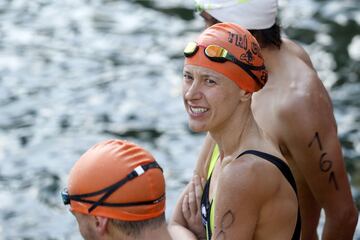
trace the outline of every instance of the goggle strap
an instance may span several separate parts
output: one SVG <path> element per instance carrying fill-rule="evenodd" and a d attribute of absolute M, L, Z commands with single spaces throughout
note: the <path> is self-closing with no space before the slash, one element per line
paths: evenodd
<path fill-rule="evenodd" d="M 227 54 L 230 59 L 231 57 L 231 60 L 237 64 L 245 67 L 249 69 L 250 70 L 265 70 L 265 66 L 264 65 L 258 66 L 250 65 L 243 62 L 234 57 L 233 55 L 228 52 Z"/>
<path fill-rule="evenodd" d="M 265 85 L 258 79 L 258 77 L 250 70 L 264 70 L 265 68 L 265 66 L 264 65 L 260 66 L 254 66 L 246 64 L 242 62 L 237 59 L 232 55 L 228 53 L 228 57 L 231 58 L 231 61 L 239 66 L 247 73 L 248 73 L 251 78 L 253 78 L 254 81 L 261 86 Z"/>
<path fill-rule="evenodd" d="M 102 202 L 98 204 L 98 206 L 115 207 L 128 207 L 133 206 L 148 205 L 155 204 L 161 201 L 165 198 L 165 194 L 164 194 L 160 196 L 160 197 L 153 200 L 136 202 L 124 203 L 110 203 Z M 99 201 L 95 201 L 83 199 L 79 199 L 75 201 L 91 204 L 99 203 L 97 202 Z"/>
<path fill-rule="evenodd" d="M 128 181 L 137 176 L 138 176 L 137 172 L 134 170 L 130 173 L 124 178 L 110 186 L 95 192 L 88 193 L 84 194 L 72 195 L 70 197 L 71 200 L 75 200 L 81 198 L 86 198 L 95 196 L 101 194 L 110 190 L 115 187 L 116 188 L 120 187 L 122 184 L 121 183 L 124 181 Z M 152 162 L 141 166 L 145 172 L 150 169 L 153 168 L 157 168 L 163 171 L 161 167 L 159 166 L 157 162 Z M 120 183 L 121 185 L 119 186 L 118 186 Z"/>
<path fill-rule="evenodd" d="M 245 69 L 243 70 L 246 71 L 249 75 L 259 86 L 263 86 L 264 85 L 252 71 L 245 65 L 241 68 Z"/>
<path fill-rule="evenodd" d="M 117 183 L 111 186 L 105 194 L 96 202 L 91 206 L 88 210 L 89 213 L 93 211 L 96 207 L 103 203 L 111 194 L 127 182 L 130 181 L 140 175 L 138 173 L 135 168 L 130 174 L 128 174 L 126 178 L 121 180 Z M 158 167 L 161 169 L 157 162 L 151 162 L 153 163 L 146 164 L 142 166 L 143 170 L 142 174 L 148 170 L 152 168 L 156 168 Z"/>
<path fill-rule="evenodd" d="M 141 175 L 148 170 L 153 168 L 157 168 L 163 171 L 156 161 L 150 163 L 139 166 L 136 168 L 124 178 L 112 185 L 101 190 L 95 192 L 84 194 L 73 195 L 69 195 L 69 199 L 75 201 L 93 203 L 93 204 L 89 209 L 88 211 L 89 213 L 94 210 L 97 206 L 102 205 L 105 200 L 115 191 L 123 185 L 129 181 Z M 105 193 L 97 202 L 83 199 L 84 198 L 92 197 L 98 195 L 104 193 Z"/>

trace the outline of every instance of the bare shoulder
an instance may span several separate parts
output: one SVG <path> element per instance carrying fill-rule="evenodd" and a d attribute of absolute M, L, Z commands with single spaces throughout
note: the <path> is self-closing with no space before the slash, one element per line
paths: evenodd
<path fill-rule="evenodd" d="M 316 72 L 308 68 L 302 75 L 298 76 L 299 78 L 292 88 L 293 89 L 284 93 L 285 97 L 278 109 L 277 114 L 278 119 L 280 119 L 278 127 L 278 137 L 281 143 L 285 144 L 288 149 L 293 148 L 297 151 L 300 151 L 299 145 L 301 145 L 310 140 L 314 133 L 319 132 L 335 138 L 337 133 L 337 128 L 336 121 L 334 116 L 332 103 L 329 94 L 319 78 Z M 304 160 L 304 157 L 299 158 Z"/>
<path fill-rule="evenodd" d="M 273 107 L 272 111 L 280 121 L 282 126 L 285 123 L 281 120 L 288 120 L 288 117 L 297 116 L 295 117 L 307 116 L 307 114 L 315 114 L 314 109 L 327 109 L 327 111 L 332 114 L 332 111 L 328 111 L 332 106 L 331 100 L 327 91 L 313 66 L 308 64 L 306 58 L 310 58 L 303 48 L 299 45 L 285 38 L 283 44 L 278 54 L 275 54 L 276 62 L 273 73 L 270 77 L 275 78 L 271 81 L 277 84 L 272 84 L 267 91 L 266 87 L 259 94 L 261 100 L 258 102 L 261 104 L 267 103 L 272 105 Z M 275 94 L 282 97 L 271 98 L 275 100 L 270 103 L 267 102 L 269 97 L 273 97 Z"/>
<path fill-rule="evenodd" d="M 304 126 L 305 125 L 311 126 L 312 124 L 322 122 L 325 118 L 334 122 L 332 103 L 329 94 L 319 78 L 316 72 L 310 69 L 305 68 L 302 72 L 303 74 L 297 77 L 297 81 L 291 86 L 291 90 L 284 94 L 286 101 L 282 102 L 281 107 L 279 110 L 279 114 L 281 119 L 287 122 L 289 127 L 295 127 L 290 123 L 292 123 L 298 126 L 300 120 Z"/>
<path fill-rule="evenodd" d="M 255 198 L 252 199 L 257 199 L 265 201 L 273 196 L 278 189 L 282 180 L 280 172 L 272 164 L 268 162 L 251 155 L 244 155 L 226 164 L 222 168 L 219 187 L 223 186 L 227 188 L 228 192 L 235 196 L 241 197 L 244 196 L 240 193 L 246 192 L 247 196 L 251 195 Z"/>
<path fill-rule="evenodd" d="M 286 38 L 282 38 L 283 43 L 282 46 L 282 47 L 287 49 L 286 50 L 291 52 L 301 59 L 307 66 L 313 69 L 314 69 L 312 62 L 309 55 L 301 45 L 291 40 Z"/>
<path fill-rule="evenodd" d="M 257 157 L 252 155 L 244 155 L 239 158 L 222 164 L 221 173 L 217 180 L 216 193 L 214 235 L 216 239 L 224 239 L 225 234 L 227 239 L 253 239 L 262 232 L 272 233 L 264 227 L 271 225 L 269 223 L 275 219 L 267 216 L 268 209 L 272 208 L 276 202 L 283 206 L 284 195 L 282 195 L 282 183 L 283 179 L 276 167 Z M 274 222 L 278 223 L 277 218 Z"/>
<path fill-rule="evenodd" d="M 287 99 L 291 105 L 296 104 L 296 106 L 302 106 L 308 109 L 308 108 L 312 106 L 317 107 L 312 104 L 316 103 L 321 104 L 325 104 L 331 106 L 331 101 L 329 97 L 328 93 L 326 89 L 315 71 L 304 66 L 301 70 L 301 75 L 294 77 L 294 82 L 291 84 L 289 93 L 292 96 Z"/>
<path fill-rule="evenodd" d="M 277 71 L 283 74 L 276 76 L 282 79 L 286 79 L 286 82 L 282 81 L 282 101 L 279 102 L 278 107 L 279 113 L 284 117 L 289 117 L 289 116 L 315 113 L 314 110 L 325 109 L 332 109 L 332 104 L 328 93 L 312 64 L 309 65 L 310 58 L 302 47 L 289 39 L 284 39 L 284 43 L 280 51 L 281 60 L 281 65 L 286 64 L 287 68 Z"/>

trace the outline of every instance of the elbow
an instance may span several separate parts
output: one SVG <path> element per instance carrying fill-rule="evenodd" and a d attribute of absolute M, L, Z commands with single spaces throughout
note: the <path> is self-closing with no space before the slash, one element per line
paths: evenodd
<path fill-rule="evenodd" d="M 168 221 L 168 226 L 176 226 L 181 225 L 176 219 L 172 218 Z"/>
<path fill-rule="evenodd" d="M 355 205 L 353 205 L 350 207 L 349 208 L 346 212 L 344 217 L 348 223 L 350 228 L 351 225 L 352 229 L 355 229 L 358 221 L 358 210 Z"/>
<path fill-rule="evenodd" d="M 353 229 L 355 229 L 357 225 L 358 219 L 358 210 L 355 205 L 354 205 L 349 212 L 348 216 L 350 227 L 351 225 Z"/>
<path fill-rule="evenodd" d="M 339 210 L 336 215 L 332 216 L 331 215 L 333 214 L 328 214 L 330 215 L 325 218 L 332 218 L 330 221 L 335 223 L 336 221 L 336 225 L 345 227 L 350 231 L 355 231 L 356 226 L 358 221 L 358 211 L 355 205 L 356 204 L 354 204 L 340 209 Z"/>

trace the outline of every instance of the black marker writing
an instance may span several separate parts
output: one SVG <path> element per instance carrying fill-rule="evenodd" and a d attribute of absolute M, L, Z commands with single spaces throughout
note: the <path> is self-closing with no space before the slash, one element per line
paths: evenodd
<path fill-rule="evenodd" d="M 329 183 L 333 182 L 336 189 L 336 190 L 340 189 L 338 187 L 337 181 L 335 175 L 336 174 L 332 171 L 329 176 Z"/>
<path fill-rule="evenodd" d="M 310 148 L 313 146 L 314 142 L 317 142 L 318 148 L 320 150 L 319 167 L 321 171 L 325 173 L 330 172 L 329 174 L 328 181 L 330 184 L 334 184 L 335 189 L 338 190 L 339 190 L 338 184 L 336 178 L 334 171 L 332 171 L 333 162 L 329 159 L 325 156 L 327 156 L 327 152 L 323 150 L 323 147 L 321 141 L 320 136 L 318 132 L 316 132 L 314 136 L 310 142 L 309 141 L 308 147 Z"/>
<path fill-rule="evenodd" d="M 221 220 L 221 228 L 217 234 L 215 239 L 218 240 L 224 240 L 226 239 L 225 230 L 231 227 L 233 224 L 235 220 L 234 214 L 229 210 L 224 215 Z"/>
<path fill-rule="evenodd" d="M 323 158 L 327 155 L 326 151 L 325 153 L 321 153 L 323 154 L 321 155 L 319 163 L 320 163 L 320 167 L 321 171 L 326 172 L 328 172 L 332 167 L 332 162 L 331 160 L 327 160 Z"/>
<path fill-rule="evenodd" d="M 308 145 L 309 149 L 310 148 L 315 140 L 317 141 L 319 149 L 322 151 L 322 146 L 318 132 L 316 132 L 314 137 Z"/>

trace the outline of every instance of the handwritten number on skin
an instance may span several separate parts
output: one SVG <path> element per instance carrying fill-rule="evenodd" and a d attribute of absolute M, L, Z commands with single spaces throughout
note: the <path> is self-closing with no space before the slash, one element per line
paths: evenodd
<path fill-rule="evenodd" d="M 315 140 L 316 140 L 316 141 L 318 144 L 319 150 L 322 151 L 322 146 L 318 132 L 316 132 L 314 137 L 308 145 L 309 149 L 310 148 Z"/>
<path fill-rule="evenodd" d="M 336 190 L 340 189 L 338 187 L 338 186 L 335 174 L 332 170 L 333 163 L 332 160 L 326 158 L 327 152 L 323 151 L 323 148 L 321 142 L 320 137 L 318 132 L 316 132 L 313 138 L 308 145 L 309 148 L 312 147 L 313 143 L 316 142 L 320 151 L 321 155 L 320 156 L 319 163 L 319 167 L 321 171 L 325 173 L 330 172 L 329 174 L 328 181 L 330 184 L 333 183 Z"/>
<path fill-rule="evenodd" d="M 334 183 L 336 190 L 340 189 L 338 187 L 337 180 L 336 180 L 334 172 L 332 171 L 329 176 L 329 184 L 330 182 L 334 182 Z"/>
<path fill-rule="evenodd" d="M 319 164 L 320 162 L 320 167 L 321 171 L 326 172 L 328 172 L 332 167 L 332 162 L 331 160 L 327 160 L 323 158 L 327 155 L 326 151 L 325 153 L 322 153 L 320 159 Z"/>
<path fill-rule="evenodd" d="M 217 235 L 215 239 L 218 240 L 225 240 L 226 238 L 225 231 L 232 226 L 235 220 L 234 214 L 230 211 L 230 210 L 226 212 L 222 218 L 221 223 L 221 228 Z M 215 228 L 216 230 L 216 225 Z"/>

